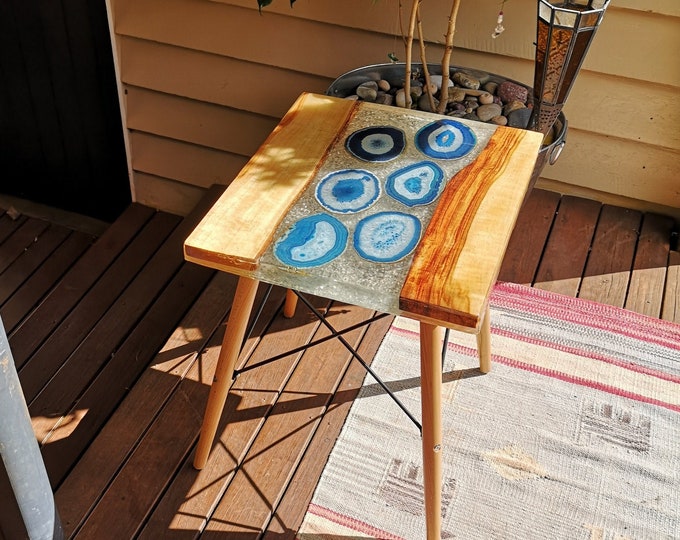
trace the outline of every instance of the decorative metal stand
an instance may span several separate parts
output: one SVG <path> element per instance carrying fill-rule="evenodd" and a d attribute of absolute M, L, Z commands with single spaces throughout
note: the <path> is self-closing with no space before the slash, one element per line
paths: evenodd
<path fill-rule="evenodd" d="M 548 134 L 560 113 L 598 27 L 611 0 L 538 0 L 537 34 L 535 63 L 534 94 L 534 109 L 530 123 L 530 129 Z"/>

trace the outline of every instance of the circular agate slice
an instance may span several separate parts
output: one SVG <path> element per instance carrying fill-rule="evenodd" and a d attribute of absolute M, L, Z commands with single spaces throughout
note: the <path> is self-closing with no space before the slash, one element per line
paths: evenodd
<path fill-rule="evenodd" d="M 441 168 L 432 162 L 423 161 L 398 170 L 388 176 L 385 188 L 388 195 L 400 202 L 410 207 L 429 204 L 437 198 L 442 190 L 444 174 Z"/>
<path fill-rule="evenodd" d="M 417 148 L 423 153 L 429 157 L 439 159 L 453 159 L 462 157 L 470 152 L 476 146 L 476 137 L 473 131 L 467 126 L 457 121 L 449 119 L 441 119 L 427 125 L 419 130 L 416 135 L 415 142 Z"/>
<path fill-rule="evenodd" d="M 403 132 L 396 128 L 388 126 L 376 126 L 362 129 L 351 134 L 346 141 L 346 147 L 349 152 L 356 157 L 362 160 L 372 162 L 383 162 L 391 160 L 395 158 L 404 150 L 405 144 L 405 137 Z"/>
<path fill-rule="evenodd" d="M 316 199 L 323 207 L 330 211 L 340 213 L 355 213 L 370 207 L 378 198 L 380 194 L 380 184 L 378 178 L 367 171 L 358 169 L 348 169 L 331 173 L 324 177 L 316 187 Z"/>
<path fill-rule="evenodd" d="M 410 253 L 416 246 L 420 237 L 421 225 L 419 220 L 415 217 L 407 214 L 396 212 L 382 212 L 364 218 L 356 226 L 354 236 L 354 247 L 361 257 L 373 262 L 388 263 L 398 261 Z"/>
<path fill-rule="evenodd" d="M 309 268 L 323 265 L 338 257 L 345 249 L 348 236 L 348 232 L 344 225 L 334 217 L 324 214 L 318 214 L 301 219 L 292 225 L 288 232 L 274 245 L 274 254 L 278 260 L 287 265 L 299 268 Z"/>

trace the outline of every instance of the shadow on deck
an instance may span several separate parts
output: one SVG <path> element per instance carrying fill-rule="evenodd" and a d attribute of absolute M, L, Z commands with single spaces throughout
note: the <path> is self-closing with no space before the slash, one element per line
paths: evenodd
<path fill-rule="evenodd" d="M 36 218 L 0 212 L 0 310 L 67 536 L 82 538 L 185 538 L 219 536 L 226 539 L 293 538 L 345 417 L 364 378 L 364 370 L 334 340 L 240 375 L 231 391 L 208 467 L 199 472 L 190 466 L 221 339 L 237 279 L 182 261 L 182 242 L 223 189 L 215 187 L 186 219 L 134 204 L 98 237 Z M 518 220 L 499 278 L 585 298 L 680 322 L 680 262 L 675 225 L 671 219 L 535 189 Z M 328 331 L 300 307 L 293 320 L 278 316 L 285 292 L 275 288 L 242 352 L 242 362 L 254 363 L 324 336 Z M 345 336 L 367 360 L 372 359 L 391 321 L 388 317 Z M 368 310 L 315 298 L 312 303 L 331 317 L 336 328 L 346 328 L 374 314 Z M 0 478 L 0 495 L 4 509 L 12 505 L 7 478 Z M 20 524 L 3 521 L 0 537 L 14 538 Z"/>

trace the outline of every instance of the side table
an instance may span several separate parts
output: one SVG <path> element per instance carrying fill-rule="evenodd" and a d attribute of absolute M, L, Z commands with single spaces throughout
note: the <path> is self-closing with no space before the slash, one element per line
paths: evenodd
<path fill-rule="evenodd" d="M 441 524 L 441 328 L 476 333 L 481 372 L 489 372 L 491 362 L 488 299 L 524 197 L 542 141 L 540 133 L 456 119 L 421 112 L 306 93 L 301 95 L 279 124 L 184 243 L 186 260 L 240 276 L 201 430 L 194 466 L 200 470 L 206 463 L 228 393 L 259 281 L 413 319 L 420 321 L 423 469 L 427 536 L 439 539 Z"/>

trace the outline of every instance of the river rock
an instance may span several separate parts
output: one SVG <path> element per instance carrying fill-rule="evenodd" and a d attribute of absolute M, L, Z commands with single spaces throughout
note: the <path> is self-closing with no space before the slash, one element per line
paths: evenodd
<path fill-rule="evenodd" d="M 483 105 L 490 104 L 494 103 L 494 96 L 488 92 L 484 92 L 478 97 L 479 103 Z"/>
<path fill-rule="evenodd" d="M 504 81 L 499 86 L 497 90 L 497 94 L 504 103 L 515 100 L 526 103 L 528 96 L 528 92 L 527 88 L 511 81 Z"/>
<path fill-rule="evenodd" d="M 480 105 L 475 111 L 475 113 L 481 121 L 485 122 L 489 121 L 493 118 L 501 115 L 502 109 L 500 105 L 493 103 Z"/>
<path fill-rule="evenodd" d="M 438 90 L 440 90 L 442 85 L 442 81 L 443 77 L 440 75 L 430 75 L 430 79 L 431 83 L 435 84 Z M 448 83 L 448 87 L 452 87 L 454 84 L 449 77 Z"/>
<path fill-rule="evenodd" d="M 490 82 L 486 82 L 483 86 L 483 89 L 487 92 L 493 95 L 495 95 L 498 87 L 499 85 L 497 82 L 493 81 L 488 81 Z"/>
<path fill-rule="evenodd" d="M 461 88 L 457 88 L 449 88 L 449 102 L 455 102 L 460 103 L 464 101 L 466 97 L 466 93 L 464 89 Z"/>
<path fill-rule="evenodd" d="M 372 102 L 376 100 L 378 91 L 378 86 L 377 82 L 373 81 L 369 81 L 364 83 L 363 83 L 357 87 L 356 92 L 363 100 Z"/>
<path fill-rule="evenodd" d="M 452 79 L 454 83 L 464 88 L 467 88 L 475 90 L 479 89 L 480 85 L 480 81 L 476 78 L 463 71 L 456 71 L 453 76 Z"/>
<path fill-rule="evenodd" d="M 394 96 L 391 94 L 384 92 L 379 92 L 377 97 L 375 101 L 375 103 L 385 105 L 393 105 L 394 101 Z"/>
<path fill-rule="evenodd" d="M 492 123 L 497 125 L 504 126 L 508 124 L 508 118 L 502 115 L 492 117 L 491 120 Z"/>
<path fill-rule="evenodd" d="M 432 97 L 434 104 L 434 111 L 430 105 L 430 97 L 426 94 L 422 94 L 417 101 L 418 105 L 418 109 L 423 111 L 430 112 L 436 112 L 439 102 L 436 98 Z"/>
<path fill-rule="evenodd" d="M 531 116 L 532 109 L 524 107 L 526 108 L 518 109 L 513 111 L 507 115 L 508 122 L 508 126 L 518 128 L 526 129 L 528 125 L 530 116 Z"/>
<path fill-rule="evenodd" d="M 503 114 L 506 116 L 510 114 L 512 112 L 519 109 L 525 108 L 525 104 L 522 102 L 517 100 L 513 100 L 508 102 L 503 106 Z"/>
<path fill-rule="evenodd" d="M 390 83 L 386 80 L 382 79 L 378 81 L 378 88 L 384 92 L 388 92 L 391 88 L 391 87 Z"/>

